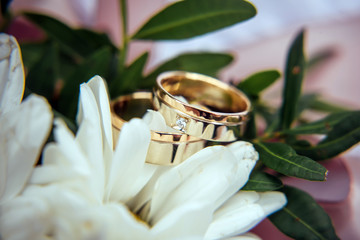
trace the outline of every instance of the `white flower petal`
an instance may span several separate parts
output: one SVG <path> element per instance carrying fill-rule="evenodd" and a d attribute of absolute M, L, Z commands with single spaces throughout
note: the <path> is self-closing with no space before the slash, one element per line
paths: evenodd
<path fill-rule="evenodd" d="M 57 182 L 65 181 L 69 181 L 77 179 L 82 174 L 78 171 L 74 171 L 74 170 L 64 166 L 56 166 L 46 165 L 44 166 L 39 166 L 34 169 L 33 174 L 29 182 L 32 184 L 51 184 Z"/>
<path fill-rule="evenodd" d="M 151 200 L 154 189 L 154 188 L 159 177 L 165 172 L 172 168 L 171 166 L 156 166 L 156 170 L 152 176 L 141 191 L 133 198 L 126 204 L 135 212 L 139 212 L 140 209 L 144 207 L 145 204 Z M 148 213 L 144 213 L 142 210 L 140 214 L 142 218 L 145 219 Z M 150 165 L 152 164 L 147 164 Z"/>
<path fill-rule="evenodd" d="M 89 158 L 92 152 L 99 152 L 102 146 L 100 145 L 93 145 L 93 149 L 89 147 L 85 153 L 84 147 L 89 145 L 83 142 L 87 139 L 83 139 L 81 143 L 78 138 L 74 139 L 72 132 L 67 128 L 64 122 L 57 118 L 55 121 L 56 128 L 55 129 L 55 139 L 63 157 L 59 157 L 56 164 L 64 167 L 68 167 L 70 171 L 79 172 L 78 177 L 80 182 L 73 183 L 74 187 L 88 197 L 92 201 L 99 203 L 103 202 L 104 186 L 104 181 L 105 183 L 103 168 L 103 158 L 102 154 L 98 159 Z M 48 162 L 46 154 L 44 157 L 44 163 Z M 87 121 L 84 121 L 85 126 L 89 126 Z M 94 140 L 90 139 L 90 145 L 93 144 Z M 83 132 L 88 132 L 85 128 Z M 90 135 L 89 138 L 95 137 Z M 47 156 L 51 157 L 51 153 Z"/>
<path fill-rule="evenodd" d="M 209 206 L 204 202 L 191 202 L 191 203 L 183 205 L 177 208 L 172 211 L 153 226 L 151 230 L 154 235 L 156 235 L 157 239 L 176 239 L 180 240 L 185 239 L 202 239 L 211 220 L 212 216 L 212 212 L 208 210 L 213 206 Z"/>
<path fill-rule="evenodd" d="M 90 214 L 91 218 L 92 216 L 93 221 L 97 221 L 103 224 L 102 229 L 105 230 L 106 238 L 98 238 L 100 239 L 119 240 L 117 239 L 132 240 L 141 240 L 145 239 L 150 240 L 154 239 L 151 235 L 149 227 L 145 222 L 143 222 L 139 219 L 135 218 L 133 214 L 122 204 L 117 204 L 111 203 L 104 206 L 94 209 Z"/>
<path fill-rule="evenodd" d="M 49 105 L 44 98 L 35 95 L 31 95 L 15 110 L 4 115 L 0 119 L 0 150 L 1 154 L 0 165 L 0 201 L 5 201 L 17 195 L 23 188 L 26 182 L 30 176 L 34 165 L 39 157 L 41 149 L 48 136 L 51 127 L 52 115 Z"/>
<path fill-rule="evenodd" d="M 216 203 L 218 208 L 222 204 L 227 200 L 240 189 L 245 185 L 249 178 L 249 176 L 259 157 L 252 144 L 248 142 L 242 141 L 238 141 L 234 143 L 227 146 L 227 147 L 232 155 L 228 157 L 236 158 L 238 162 L 238 166 L 236 174 L 237 177 L 228 185 L 227 189 Z"/>
<path fill-rule="evenodd" d="M 172 209 L 176 208 L 185 201 L 185 203 L 189 203 L 190 199 L 204 192 L 206 188 L 209 188 L 211 184 L 206 184 L 204 190 L 202 187 L 207 181 L 211 182 L 217 172 L 214 168 L 210 168 L 213 164 L 210 163 L 217 163 L 213 160 L 217 159 L 217 161 L 221 166 L 222 161 L 220 161 L 224 148 L 223 146 L 215 146 L 206 148 L 198 152 L 181 164 L 171 169 L 160 176 L 154 187 L 149 216 L 148 219 L 153 225 Z M 175 193 L 177 193 L 180 189 L 180 198 L 176 199 Z M 188 183 L 190 185 L 184 188 L 186 189 L 180 187 Z M 203 171 L 206 166 L 210 173 Z M 223 168 L 215 165 L 218 169 L 222 170 Z M 214 196 L 210 197 L 214 199 Z M 226 166 L 226 170 L 228 166 Z"/>
<path fill-rule="evenodd" d="M 44 159 L 43 161 L 44 165 L 51 164 L 56 164 L 81 170 L 83 172 L 91 174 L 91 170 L 88 161 L 86 157 L 82 151 L 72 132 L 68 129 L 65 123 L 60 119 L 55 119 L 54 124 L 55 125 L 54 132 L 54 136 L 56 143 L 51 147 L 45 147 Z"/>
<path fill-rule="evenodd" d="M 150 140 L 150 131 L 146 124 L 141 119 L 132 119 L 131 121 L 125 124 L 122 128 L 118 141 L 108 176 L 107 191 L 108 194 L 107 199 L 125 202 L 129 201 L 133 197 L 141 190 L 151 177 L 157 168 L 155 165 L 145 164 L 145 160 Z"/>
<path fill-rule="evenodd" d="M 90 202 L 94 202 L 101 203 L 103 198 L 104 185 L 100 191 L 98 182 L 105 181 L 99 177 L 95 169 L 93 168 L 84 154 L 79 144 L 74 137 L 73 133 L 69 130 L 64 122 L 60 119 L 55 119 L 54 137 L 56 142 L 46 146 L 43 156 L 43 162 L 42 166 L 38 166 L 35 170 L 30 181 L 33 184 L 60 184 L 67 185 L 69 189 L 77 191 L 87 197 Z M 61 174 L 65 171 L 64 175 Z"/>
<path fill-rule="evenodd" d="M 84 154 L 87 158 L 92 167 L 96 168 L 100 172 L 104 172 L 104 163 L 98 160 L 103 158 L 103 136 L 102 131 L 101 116 L 98 107 L 95 95 L 89 85 L 85 84 L 81 84 L 80 89 L 80 101 L 77 120 L 78 122 L 79 128 L 76 135 L 76 139 Z"/>
<path fill-rule="evenodd" d="M 266 215 L 267 216 L 276 211 L 277 211 L 285 206 L 287 202 L 286 196 L 283 193 L 275 191 L 271 191 L 267 192 L 262 192 L 257 194 L 260 194 L 260 200 L 256 203 L 258 204 L 262 207 Z"/>
<path fill-rule="evenodd" d="M 44 200 L 37 198 L 34 199 L 30 198 L 21 198 L 17 202 L 13 201 L 11 205 L 7 204 L 1 205 L 0 209 L 3 213 L 1 214 L 0 221 L 0 228 L 2 239 L 17 239 L 21 240 L 26 239 L 40 239 L 46 232 L 50 223 L 46 221 L 46 216 L 49 210 Z M 7 212 L 3 212 L 3 208 L 7 208 L 9 210 Z"/>
<path fill-rule="evenodd" d="M 144 115 L 142 119 L 145 121 L 151 130 L 156 131 L 179 133 L 181 132 L 172 128 L 167 125 L 164 118 L 160 112 L 152 110 L 148 110 L 146 114 Z"/>
<path fill-rule="evenodd" d="M 42 188 L 34 192 L 34 194 L 29 194 L 26 192 L 33 192 L 33 188 L 29 188 L 24 191 L 25 195 L 20 196 L 13 199 L 0 206 L 1 213 L 0 220 L 0 232 L 3 239 L 40 239 L 47 234 L 51 227 L 52 222 L 48 219 L 51 214 L 51 209 L 46 199 L 41 197 L 44 193 Z"/>
<path fill-rule="evenodd" d="M 109 149 L 112 149 L 112 141 L 113 143 L 112 136 L 112 132 L 111 115 L 110 110 L 109 97 L 107 92 L 107 88 L 105 84 L 105 81 L 99 76 L 95 76 L 86 83 L 87 86 L 89 86 L 93 93 L 96 100 L 96 101 L 100 114 L 102 126 L 103 136 L 104 141 L 107 141 L 103 144 L 107 144 L 109 147 Z"/>
<path fill-rule="evenodd" d="M 82 152 L 86 157 L 90 166 L 96 173 L 96 178 L 91 179 L 91 186 L 94 192 L 94 196 L 98 196 L 100 202 L 104 194 L 105 178 L 106 165 L 109 164 L 104 160 L 104 155 L 108 155 L 107 160 L 111 159 L 112 150 L 111 152 L 112 140 L 106 139 L 106 134 L 112 134 L 110 129 L 109 133 L 104 132 L 103 120 L 108 118 L 110 113 L 110 109 L 108 105 L 104 107 L 104 94 L 105 96 L 105 101 L 108 101 L 105 87 L 101 88 L 102 83 L 102 79 L 98 77 L 94 77 L 89 83 L 90 84 L 85 83 L 80 86 L 80 101 L 77 119 L 79 126 L 76 136 L 76 140 Z M 111 123 L 106 121 L 107 126 L 106 129 L 111 127 Z M 101 116 L 104 112 L 105 116 Z"/>
<path fill-rule="evenodd" d="M 107 90 L 106 82 L 99 76 L 96 76 L 91 79 L 86 84 L 91 90 L 95 98 L 100 116 L 101 127 L 102 133 L 102 143 L 103 161 L 97 161 L 102 163 L 103 171 L 101 171 L 105 174 L 109 172 L 108 168 L 112 165 L 113 151 L 113 131 L 112 127 L 110 107 L 109 100 L 109 96 Z M 103 176 L 104 180 L 98 187 L 103 188 L 103 185 L 106 184 L 107 177 Z"/>
<path fill-rule="evenodd" d="M 91 177 L 91 171 L 88 165 L 84 156 L 78 151 L 73 152 L 73 157 L 67 158 L 64 154 L 61 148 L 58 143 L 50 143 L 45 146 L 43 153 L 43 161 L 42 165 L 37 166 L 34 170 L 29 183 L 34 184 L 41 184 L 39 185 L 49 184 L 62 181 L 67 181 L 75 179 L 81 177 Z M 70 142 L 71 147 L 76 146 L 75 142 L 74 137 L 61 120 L 56 120 L 57 123 L 55 129 L 56 135 L 60 134 L 59 133 L 59 128 L 63 128 L 64 132 L 62 134 L 68 135 L 70 139 L 69 142 L 65 141 L 65 145 Z"/>
<path fill-rule="evenodd" d="M 286 203 L 286 198 L 284 194 L 280 192 L 268 192 L 260 193 L 249 191 L 241 191 L 235 195 L 216 211 L 214 215 L 214 219 L 209 228 L 205 236 L 205 239 L 215 239 L 233 236 L 244 233 L 251 229 L 268 215 L 282 208 Z"/>
<path fill-rule="evenodd" d="M 173 209 L 183 204 L 186 204 L 192 201 L 198 201 L 211 202 L 214 210 L 225 200 L 237 191 L 247 180 L 250 172 L 256 162 L 257 158 L 248 159 L 243 157 L 242 150 L 242 142 L 236 142 L 227 147 L 221 146 L 208 147 L 195 154 L 181 164 L 165 173 L 160 177 L 155 187 L 151 204 L 149 218 L 151 222 L 155 223 Z"/>
<path fill-rule="evenodd" d="M 245 234 L 239 236 L 227 238 L 223 239 L 225 240 L 261 240 L 261 238 L 256 235 L 252 233 L 245 233 Z"/>
<path fill-rule="evenodd" d="M 39 237 L 31 238 L 27 237 L 35 233 L 39 235 L 45 232 L 57 239 L 115 239 L 127 239 L 131 240 L 135 239 L 150 239 L 149 228 L 147 224 L 142 222 L 135 218 L 131 212 L 122 203 L 111 203 L 104 205 L 92 205 L 87 199 L 77 192 L 67 188 L 52 185 L 48 187 L 30 187 L 20 199 L 30 201 L 31 205 L 23 201 L 18 204 L 14 200 L 12 204 L 7 206 L 7 210 L 3 216 L 5 216 L 0 225 L 0 231 L 5 230 L 7 235 L 15 236 L 21 227 L 29 221 L 37 220 L 37 224 L 41 226 L 37 233 L 37 228 L 27 229 L 29 231 L 21 231 L 25 234 L 23 239 L 39 239 Z M 31 212 L 33 216 L 29 214 L 24 216 L 25 211 L 19 208 L 32 207 L 36 202 L 49 209 L 33 208 L 39 212 Z M 26 218 L 16 218 L 17 209 L 21 210 L 20 214 Z M 14 218 L 18 221 L 6 222 L 6 218 Z M 33 222 L 31 226 L 36 226 Z M 49 224 L 51 228 L 47 227 Z"/>
<path fill-rule="evenodd" d="M 4 33 L 0 33 L 0 116 L 5 113 L 10 111 L 16 106 L 20 104 L 23 94 L 25 81 L 23 67 L 21 58 L 20 49 L 17 42 L 15 38 Z"/>
<path fill-rule="evenodd" d="M 37 220 L 46 226 L 49 223 L 51 227 L 45 232 L 49 235 L 54 236 L 55 239 L 87 239 L 79 237 L 87 232 L 86 218 L 88 210 L 91 209 L 93 202 L 91 201 L 79 191 L 74 190 L 66 186 L 53 184 L 44 187 L 36 186 L 30 186 L 24 192 L 22 198 L 35 198 L 35 201 L 43 200 L 50 211 L 42 212 L 43 217 Z"/>

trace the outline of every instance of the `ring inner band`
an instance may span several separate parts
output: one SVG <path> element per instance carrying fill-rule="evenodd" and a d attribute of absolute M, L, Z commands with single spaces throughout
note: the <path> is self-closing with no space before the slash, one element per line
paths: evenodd
<path fill-rule="evenodd" d="M 184 161 L 192 155 L 205 147 L 206 141 L 202 139 L 182 133 L 178 133 L 155 131 L 151 131 L 151 139 L 146 158 L 146 162 L 149 163 L 159 165 L 175 165 Z M 125 122 L 135 117 L 142 117 L 146 113 L 147 109 L 153 109 L 153 95 L 149 92 L 136 92 L 132 94 L 121 96 L 111 102 L 112 119 L 114 142 L 114 146 L 116 146 L 116 142 L 121 130 L 121 129 Z"/>
<path fill-rule="evenodd" d="M 112 123 L 113 127 L 120 131 L 124 123 L 135 117 L 140 118 L 144 116 L 148 109 L 154 109 L 153 104 L 153 94 L 150 92 L 136 92 L 131 94 L 122 96 L 112 101 L 110 105 L 112 113 Z M 189 143 L 192 142 L 203 142 L 204 140 L 196 137 L 190 136 L 186 134 L 182 133 L 178 133 L 157 131 L 151 131 L 151 139 L 152 141 L 172 143 L 173 144 L 179 144 L 183 142 Z"/>
<path fill-rule="evenodd" d="M 152 93 L 148 92 L 137 92 L 127 95 L 121 96 L 115 100 L 111 102 L 111 109 L 114 114 L 119 117 L 119 121 L 115 121 L 116 127 L 120 129 L 123 123 L 135 117 L 142 118 L 148 109 L 153 109 L 152 98 Z"/>
<path fill-rule="evenodd" d="M 250 102 L 246 95 L 236 88 L 216 79 L 205 75 L 194 73 L 179 71 L 170 71 L 159 75 L 157 79 L 157 86 L 154 90 L 155 96 L 161 102 L 181 115 L 187 117 L 193 118 L 194 120 L 217 125 L 236 126 L 241 125 L 246 122 L 250 108 Z M 155 103 L 156 110 L 160 108 L 159 104 Z M 171 127 L 171 122 L 167 122 Z"/>
<path fill-rule="evenodd" d="M 198 106 L 201 108 L 210 110 L 215 112 L 228 113 L 233 113 L 247 111 L 248 109 L 248 103 L 243 96 L 239 96 L 239 94 L 231 89 L 228 85 L 224 85 L 217 81 L 215 86 L 209 79 L 204 79 L 197 77 L 196 80 L 192 79 L 185 75 L 177 75 L 161 79 L 161 83 L 162 87 L 169 93 L 174 96 L 183 96 L 188 102 L 190 104 Z"/>

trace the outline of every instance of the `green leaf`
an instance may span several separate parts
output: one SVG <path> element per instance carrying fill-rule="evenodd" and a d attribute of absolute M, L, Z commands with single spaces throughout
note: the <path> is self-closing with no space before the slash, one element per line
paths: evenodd
<path fill-rule="evenodd" d="M 116 48 L 111 41 L 107 34 L 98 32 L 92 31 L 88 29 L 76 29 L 72 30 L 75 31 L 76 35 L 82 40 L 86 41 L 86 47 L 90 50 L 88 50 L 91 55 L 91 52 L 95 51 L 102 47 L 106 46 L 110 48 L 112 49 L 110 50 L 116 50 Z"/>
<path fill-rule="evenodd" d="M 124 78 L 122 82 L 122 88 L 126 90 L 126 92 L 130 92 L 136 90 L 139 84 L 143 79 L 143 71 L 149 55 L 150 54 L 146 52 L 137 59 L 129 66 L 125 69 Z"/>
<path fill-rule="evenodd" d="M 108 46 L 114 48 L 110 40 L 105 34 L 101 34 L 82 29 L 83 30 L 75 30 L 71 28 L 63 23 L 51 17 L 39 14 L 31 13 L 26 13 L 25 16 L 44 30 L 46 34 L 58 42 L 70 53 L 75 53 L 83 57 L 86 57 L 90 55 L 95 51 L 104 46 Z"/>
<path fill-rule="evenodd" d="M 44 53 L 47 49 L 49 45 L 50 44 L 42 42 L 40 43 L 20 43 L 21 53 L 23 61 L 25 68 L 30 69 L 35 65 L 44 54 Z"/>
<path fill-rule="evenodd" d="M 67 53 L 68 52 L 63 51 L 63 49 L 59 49 L 59 66 L 60 70 L 59 74 L 61 79 L 66 79 L 72 74 L 76 71 L 77 67 L 84 61 L 79 61 L 79 59 L 75 58 Z"/>
<path fill-rule="evenodd" d="M 322 64 L 330 60 L 335 57 L 336 57 L 337 53 L 335 49 L 329 48 L 328 49 L 322 50 L 323 51 L 317 53 L 308 60 L 306 66 L 307 69 L 310 70 L 317 67 L 317 66 Z"/>
<path fill-rule="evenodd" d="M 305 59 L 303 51 L 303 45 L 304 31 L 301 31 L 297 36 L 291 46 L 288 54 L 285 72 L 285 83 L 283 93 L 283 102 L 281 107 L 280 116 L 280 127 L 283 129 L 288 129 L 296 117 L 298 101 L 301 93 L 301 89 L 304 72 L 305 64 Z"/>
<path fill-rule="evenodd" d="M 241 0 L 188 0 L 186 1 L 179 1 L 167 7 L 149 20 L 133 37 L 136 39 L 159 40 L 184 39 L 193 37 L 224 28 L 248 19 L 256 15 L 256 8 L 249 2 Z"/>
<path fill-rule="evenodd" d="M 344 118 L 339 117 L 337 114 L 332 116 L 331 129 L 328 133 L 326 138 L 318 143 L 316 146 L 293 146 L 297 153 L 310 157 L 315 160 L 322 160 L 329 159 L 336 156 L 350 148 L 356 144 L 360 142 L 360 111 L 346 113 Z"/>
<path fill-rule="evenodd" d="M 305 94 L 300 97 L 298 104 L 297 110 L 296 117 L 300 116 L 300 115 L 304 110 L 309 109 L 322 112 L 333 113 L 339 112 L 350 111 L 350 109 L 343 106 L 340 106 L 324 100 L 320 99 L 318 94 L 315 94 L 311 93 L 309 94 Z"/>
<path fill-rule="evenodd" d="M 313 103 L 318 96 L 317 94 L 313 94 L 309 93 L 311 94 L 305 94 L 300 97 L 298 101 L 297 107 L 295 115 L 295 118 L 299 118 L 300 117 L 302 112 L 308 109 L 310 109 L 311 104 Z"/>
<path fill-rule="evenodd" d="M 256 114 L 260 115 L 266 122 L 266 133 L 270 133 L 275 130 L 279 123 L 279 117 L 278 112 L 274 111 L 276 110 L 259 101 L 256 101 L 252 103 L 254 107 L 253 110 L 255 113 Z"/>
<path fill-rule="evenodd" d="M 199 73 L 211 76 L 215 76 L 219 70 L 231 63 L 233 59 L 231 55 L 219 53 L 186 53 L 178 56 L 164 63 L 158 67 L 151 73 L 147 76 L 140 86 L 144 88 L 152 88 L 156 81 L 156 77 L 163 72 L 173 70 L 180 70 Z"/>
<path fill-rule="evenodd" d="M 324 112 L 328 112 L 333 113 L 344 111 L 349 111 L 350 109 L 343 106 L 338 105 L 318 98 L 316 98 L 311 102 L 309 104 L 309 108 L 313 110 Z"/>
<path fill-rule="evenodd" d="M 272 84 L 278 79 L 279 79 L 280 75 L 279 71 L 275 70 L 268 70 L 260 72 L 259 72 L 252 75 L 241 81 L 237 86 L 240 89 L 250 95 L 257 95 Z"/>
<path fill-rule="evenodd" d="M 279 189 L 284 186 L 283 185 L 280 179 L 276 178 L 276 177 L 264 172 L 253 170 L 251 174 L 249 179 L 247 183 L 241 190 L 254 191 L 262 192 L 267 191 L 271 191 Z"/>
<path fill-rule="evenodd" d="M 332 224 L 331 220 L 325 211 L 316 202 L 310 195 L 303 191 L 292 187 L 287 186 L 282 190 L 286 195 L 288 203 L 283 209 L 269 216 L 269 218 L 276 227 L 285 234 L 295 239 L 320 240 L 334 240 L 339 239 Z"/>
<path fill-rule="evenodd" d="M 340 112 L 329 115 L 323 119 L 313 122 L 306 124 L 301 125 L 291 129 L 286 130 L 282 133 L 289 134 L 325 134 L 329 132 L 335 128 L 333 127 L 350 115 L 355 114 L 360 112 L 349 112 L 345 111 L 347 112 Z"/>
<path fill-rule="evenodd" d="M 260 156 L 260 160 L 268 167 L 280 173 L 287 175 L 314 181 L 322 181 L 326 180 L 327 170 L 323 166 L 309 158 L 303 156 L 297 155 L 295 151 L 288 145 L 283 143 L 270 143 L 258 142 L 254 144 L 254 145 Z"/>
<path fill-rule="evenodd" d="M 111 60 L 112 55 L 109 46 L 104 48 L 100 49 L 87 59 L 79 66 L 76 69 L 65 81 L 64 89 L 62 89 L 58 105 L 59 111 L 70 119 L 74 119 L 76 112 L 78 103 L 79 89 L 79 85 L 84 82 L 86 82 L 95 75 L 99 75 L 106 78 L 108 72 L 109 64 Z"/>
<path fill-rule="evenodd" d="M 122 74 L 118 78 L 111 82 L 110 89 L 111 97 L 113 98 L 122 94 L 132 92 L 136 90 L 143 79 L 143 75 L 142 75 L 144 67 L 148 58 L 149 53 L 144 53 L 129 66 L 128 66 Z"/>
<path fill-rule="evenodd" d="M 26 86 L 33 92 L 46 97 L 50 102 L 53 98 L 54 90 L 56 81 L 58 77 L 59 68 L 58 55 L 58 50 L 55 44 L 48 44 L 45 48 L 42 55 L 29 71 L 26 80 Z"/>

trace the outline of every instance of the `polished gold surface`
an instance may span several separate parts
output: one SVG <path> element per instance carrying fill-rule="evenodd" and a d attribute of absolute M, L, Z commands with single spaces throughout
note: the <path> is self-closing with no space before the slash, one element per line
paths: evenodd
<path fill-rule="evenodd" d="M 206 141 L 180 132 L 179 133 L 175 133 L 156 131 L 151 131 L 151 140 L 147 155 L 146 162 L 149 163 L 161 165 L 173 165 L 181 163 L 193 154 L 204 148 Z M 152 93 L 148 92 L 136 92 L 132 94 L 121 96 L 111 102 L 111 106 L 113 131 L 114 146 L 115 146 L 122 127 L 124 123 L 134 117 L 141 117 L 146 113 L 147 109 L 152 109 L 153 97 Z"/>
<path fill-rule="evenodd" d="M 214 78 L 199 74 L 180 71 L 165 72 L 157 77 L 157 85 L 154 91 L 154 105 L 155 109 L 162 113 L 168 125 L 187 134 L 207 140 L 228 142 L 236 140 L 236 133 L 241 132 L 242 125 L 246 122 L 250 107 L 250 101 L 242 92 L 237 89 Z"/>

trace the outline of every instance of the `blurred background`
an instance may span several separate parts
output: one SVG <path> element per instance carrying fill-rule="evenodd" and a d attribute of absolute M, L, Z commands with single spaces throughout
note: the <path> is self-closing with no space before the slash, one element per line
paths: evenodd
<path fill-rule="evenodd" d="M 293 0 L 279 0 L 265 1 L 255 0 L 251 2 L 259 9 L 256 17 L 245 22 L 225 29 L 188 40 L 155 42 L 155 44 L 142 41 L 137 41 L 130 46 L 130 55 L 128 59 L 129 63 L 146 49 L 151 49 L 151 60 L 148 64 L 149 69 L 159 63 L 183 52 L 200 51 L 228 52 L 234 54 L 236 59 L 232 65 L 222 72 L 222 81 L 238 80 L 254 72 L 268 68 L 274 68 L 283 69 L 287 50 L 292 39 L 303 28 L 307 29 L 306 52 L 309 58 L 317 54 L 327 52 L 331 55 L 325 65 L 306 77 L 311 80 L 305 82 L 305 90 L 319 91 L 337 101 L 356 107 L 360 105 L 360 98 L 358 94 L 360 73 L 358 56 L 360 55 L 360 26 L 360 1 L 348 0 L 343 1 L 329 0 L 320 0 L 316 1 L 306 0 L 300 2 Z M 121 41 L 120 7 L 117 0 L 65 0 L 61 1 L 53 0 L 13 0 L 10 7 L 13 13 L 30 10 L 42 13 L 47 13 L 74 27 L 87 27 L 108 33 L 115 44 L 119 46 Z M 128 17 L 129 33 L 134 33 L 150 16 L 174 0 L 133 0 L 128 2 L 129 13 Z M 18 38 L 24 40 L 28 37 L 34 35 L 33 31 L 27 32 L 23 23 L 12 27 L 20 29 L 14 31 Z"/>

